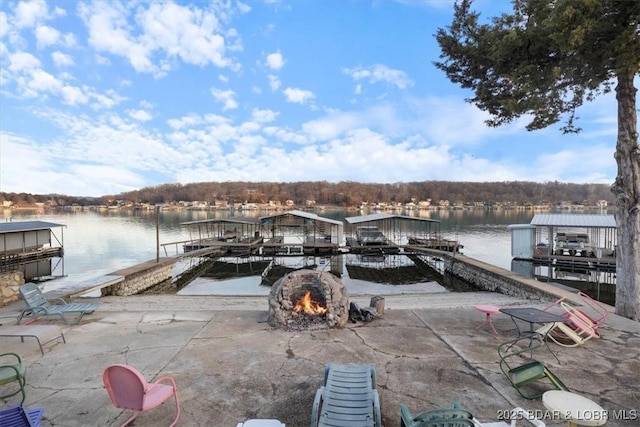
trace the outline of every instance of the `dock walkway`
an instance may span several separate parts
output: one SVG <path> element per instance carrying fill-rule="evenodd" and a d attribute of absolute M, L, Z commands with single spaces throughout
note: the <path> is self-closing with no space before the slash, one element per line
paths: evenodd
<path fill-rule="evenodd" d="M 103 275 L 80 282 L 67 284 L 50 291 L 45 291 L 46 298 L 61 298 L 66 300 L 70 300 L 81 296 L 121 282 L 125 280 L 125 276 L 119 275 Z"/>

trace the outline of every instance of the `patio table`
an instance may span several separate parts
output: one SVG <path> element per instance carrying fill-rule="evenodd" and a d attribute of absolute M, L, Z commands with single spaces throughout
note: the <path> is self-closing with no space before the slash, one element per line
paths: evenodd
<path fill-rule="evenodd" d="M 526 307 L 522 308 L 501 308 L 499 311 L 510 316 L 515 326 L 518 333 L 518 338 L 527 337 L 531 337 L 530 346 L 535 335 L 539 335 L 549 351 L 559 362 L 559 360 L 553 351 L 549 347 L 546 338 L 551 328 L 545 328 L 544 332 L 541 333 L 534 330 L 534 324 L 540 324 L 555 323 L 560 322 L 564 323 L 568 321 L 568 319 L 562 316 L 532 307 Z M 525 330 L 521 329 L 516 319 L 529 323 L 529 329 Z"/>

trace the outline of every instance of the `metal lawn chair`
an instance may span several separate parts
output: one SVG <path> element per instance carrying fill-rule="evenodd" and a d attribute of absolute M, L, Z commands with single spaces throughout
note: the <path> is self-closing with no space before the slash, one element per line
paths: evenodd
<path fill-rule="evenodd" d="M 582 345 L 590 339 L 600 337 L 596 328 L 589 318 L 585 316 L 583 312 L 578 310 L 563 301 L 558 304 L 566 311 L 561 315 L 569 320 L 565 323 L 558 322 L 553 324 L 549 324 L 539 328 L 537 332 L 547 336 L 551 340 L 560 346 L 569 347 L 574 347 Z"/>
<path fill-rule="evenodd" d="M 585 309 L 573 306 L 566 302 L 564 297 L 559 299 L 546 306 L 543 310 L 547 311 L 552 308 L 558 306 L 562 307 L 565 311 L 562 315 L 570 320 L 566 324 L 579 333 L 586 332 L 594 337 L 600 337 L 599 327 L 606 321 L 608 314 L 608 310 L 603 304 L 592 298 L 581 290 L 578 294 L 585 305 L 590 308 L 588 313 Z"/>
<path fill-rule="evenodd" d="M 0 427 L 41 427 L 40 421 L 44 410 L 43 408 L 38 408 L 26 409 L 21 405 L 20 405 L 0 410 Z"/>
<path fill-rule="evenodd" d="M 540 398 L 544 392 L 550 390 L 549 385 L 559 390 L 570 391 L 568 387 L 540 361 L 529 359 L 528 363 L 515 365 L 523 359 L 521 357 L 527 353 L 531 354 L 534 349 L 544 346 L 542 336 L 538 334 L 530 336 L 520 337 L 514 340 L 503 343 L 498 347 L 498 353 L 500 357 L 499 367 L 505 376 L 518 392 L 523 397 L 531 400 Z M 542 389 L 535 384 L 541 381 L 548 383 L 545 388 Z M 529 345 L 525 346 L 518 346 L 519 342 L 523 342 L 527 341 Z"/>
<path fill-rule="evenodd" d="M 107 367 L 103 374 L 103 382 L 109 396 L 113 404 L 116 408 L 133 410 L 134 414 L 121 425 L 126 426 L 136 419 L 141 412 L 157 407 L 165 401 L 173 396 L 175 401 L 176 409 L 176 415 L 174 420 L 170 426 L 175 426 L 180 416 L 180 408 L 178 399 L 176 383 L 172 377 L 168 376 L 162 376 L 152 383 L 148 383 L 139 371 L 132 367 L 127 365 L 118 364 Z"/>
<path fill-rule="evenodd" d="M 22 362 L 22 360 L 18 354 L 14 353 L 4 353 L 0 355 L 0 385 L 11 385 L 9 391 L 0 396 L 0 400 L 21 393 L 22 397 L 21 404 L 25 399 L 25 392 L 24 388 L 26 383 L 26 364 Z M 12 384 L 17 382 L 17 387 Z"/>

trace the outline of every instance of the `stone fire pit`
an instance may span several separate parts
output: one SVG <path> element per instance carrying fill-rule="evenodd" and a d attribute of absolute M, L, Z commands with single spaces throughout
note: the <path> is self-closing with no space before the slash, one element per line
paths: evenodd
<path fill-rule="evenodd" d="M 331 273 L 312 270 L 298 270 L 283 277 L 273 284 L 269 297 L 269 307 L 268 322 L 271 326 L 285 329 L 330 328 L 339 328 L 344 327 L 349 319 L 349 299 L 347 290 L 342 281 Z M 311 299 L 325 306 L 328 310 L 326 314 L 317 317 L 323 321 L 314 321 L 310 324 L 308 315 L 294 313 L 293 309 L 297 301 L 304 296 L 307 291 L 311 291 Z"/>

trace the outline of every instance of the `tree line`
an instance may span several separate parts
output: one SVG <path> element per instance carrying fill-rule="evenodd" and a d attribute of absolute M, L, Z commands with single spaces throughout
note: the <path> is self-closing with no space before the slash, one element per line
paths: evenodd
<path fill-rule="evenodd" d="M 451 203 L 476 203 L 491 204 L 500 203 L 521 204 L 543 204 L 554 205 L 565 203 L 594 205 L 602 199 L 613 205 L 615 200 L 608 184 L 588 184 L 562 183 L 557 181 L 542 183 L 521 181 L 503 182 L 468 182 L 430 181 L 383 184 L 354 182 L 348 181 L 332 183 L 326 181 L 284 182 L 240 182 L 208 182 L 181 184 L 177 183 L 146 187 L 138 190 L 99 197 L 77 197 L 58 194 L 37 195 L 26 193 L 0 193 L 0 202 L 8 201 L 15 205 L 32 205 L 39 203 L 56 206 L 78 205 L 82 206 L 114 204 L 118 201 L 155 204 L 188 201 L 197 201 L 212 204 L 222 201 L 230 203 L 267 203 L 271 201 L 285 204 L 287 200 L 292 200 L 294 204 L 302 206 L 311 201 L 318 205 L 329 205 L 345 207 L 355 207 L 367 203 L 397 203 L 401 204 L 431 200 L 433 204 L 446 199 Z"/>

